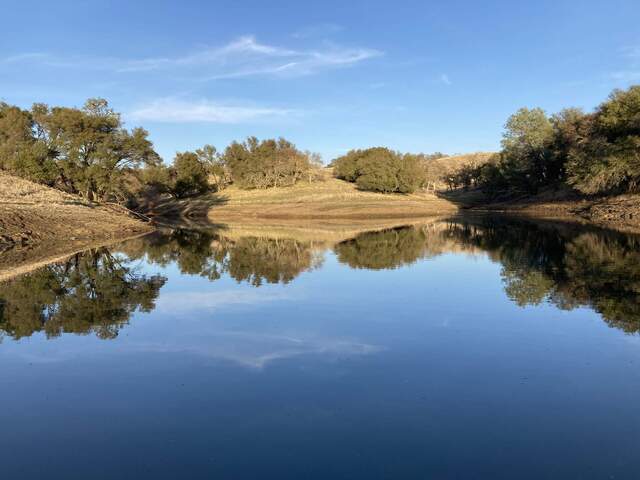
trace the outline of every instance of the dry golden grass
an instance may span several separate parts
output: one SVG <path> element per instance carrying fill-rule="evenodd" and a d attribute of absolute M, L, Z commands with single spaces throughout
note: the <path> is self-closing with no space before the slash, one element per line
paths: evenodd
<path fill-rule="evenodd" d="M 140 222 L 108 207 L 90 204 L 77 197 L 0 172 L 0 274 L 27 262 L 41 262 L 45 259 L 59 256 L 69 252 L 77 251 L 100 242 L 105 242 L 121 239 L 152 230 L 150 225 Z"/>
<path fill-rule="evenodd" d="M 240 221 L 244 223 L 267 219 L 284 221 L 289 220 L 309 220 L 351 224 L 362 221 L 409 218 L 447 214 L 456 211 L 455 205 L 432 194 L 418 193 L 408 195 L 398 194 L 383 194 L 358 190 L 355 184 L 333 178 L 331 169 L 325 169 L 323 180 L 310 183 L 301 182 L 293 186 L 260 190 L 243 190 L 232 186 L 219 194 L 219 204 L 210 209 L 209 216 L 210 221 L 223 223 Z"/>
<path fill-rule="evenodd" d="M 55 205 L 78 204 L 87 205 L 79 197 L 75 197 L 54 189 L 45 187 L 41 185 L 13 176 L 0 172 L 0 204 L 41 205 Z"/>
<path fill-rule="evenodd" d="M 490 152 L 476 152 L 472 153 L 451 156 L 430 161 L 428 169 L 431 184 L 435 189 L 440 190 L 447 188 L 447 185 L 443 178 L 454 173 L 464 166 L 478 166 L 488 162 L 496 153 Z"/>
<path fill-rule="evenodd" d="M 474 153 L 455 155 L 434 160 L 432 161 L 445 169 L 450 170 L 456 169 L 464 165 L 470 165 L 468 164 L 479 165 L 485 163 L 496 153 L 493 152 L 474 152 Z"/>

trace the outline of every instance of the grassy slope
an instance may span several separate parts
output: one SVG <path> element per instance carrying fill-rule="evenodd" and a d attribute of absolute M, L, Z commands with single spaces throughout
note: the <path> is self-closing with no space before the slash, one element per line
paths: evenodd
<path fill-rule="evenodd" d="M 236 222 L 253 223 L 262 221 L 297 222 L 311 221 L 315 224 L 324 223 L 339 225 L 357 224 L 374 220 L 383 223 L 388 220 L 448 214 L 456 211 L 455 205 L 432 194 L 418 193 L 409 195 L 387 194 L 359 191 L 354 184 L 332 178 L 330 169 L 325 169 L 323 180 L 311 183 L 302 182 L 294 186 L 261 190 L 243 190 L 232 186 L 219 194 L 219 204 L 211 208 L 208 215 L 211 221 L 221 223 L 232 223 Z"/>
<path fill-rule="evenodd" d="M 56 258 L 65 253 L 74 252 L 95 244 L 128 237 L 151 230 L 151 226 L 109 208 L 89 204 L 74 196 L 15 177 L 0 172 L 0 274 L 24 262 L 42 262 L 49 258 Z"/>

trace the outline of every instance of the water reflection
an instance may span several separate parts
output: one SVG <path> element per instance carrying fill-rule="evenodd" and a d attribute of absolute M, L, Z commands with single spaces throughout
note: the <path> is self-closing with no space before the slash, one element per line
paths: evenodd
<path fill-rule="evenodd" d="M 438 240 L 438 235 L 433 235 L 433 230 L 427 226 L 418 227 L 414 226 L 406 226 L 379 231 L 362 233 L 354 238 L 338 243 L 334 249 L 339 261 L 353 268 L 360 268 L 377 270 L 397 268 L 404 265 L 410 265 L 421 259 L 427 258 L 434 255 L 432 248 L 433 240 Z"/>
<path fill-rule="evenodd" d="M 118 254 L 103 248 L 77 255 L 62 264 L 53 265 L 0 285 L 0 329 L 4 334 L 17 339 L 42 331 L 50 338 L 65 333 L 94 333 L 101 338 L 114 338 L 135 310 L 151 311 L 166 277 L 140 275 L 130 264 L 135 260 L 162 267 L 176 265 L 182 274 L 197 275 L 215 282 L 224 276 L 257 287 L 267 284 L 287 284 L 304 272 L 320 268 L 327 252 L 333 252 L 340 263 L 355 269 L 395 269 L 446 253 L 485 254 L 502 266 L 501 273 L 506 296 L 520 306 L 537 305 L 547 301 L 561 309 L 588 307 L 598 312 L 608 324 L 631 334 L 640 330 L 640 237 L 573 225 L 531 222 L 504 218 L 479 217 L 458 219 L 365 232 L 339 242 L 313 242 L 287 238 L 269 238 L 265 236 L 234 236 L 224 230 L 167 230 L 125 243 L 117 248 Z"/>
<path fill-rule="evenodd" d="M 50 338 L 66 333 L 86 334 L 93 333 L 101 339 L 111 339 L 116 337 L 121 327 L 127 323 L 132 313 L 137 310 L 148 312 L 154 309 L 154 303 L 166 278 L 159 276 L 140 275 L 125 259 L 113 254 L 106 247 L 77 254 L 63 263 L 54 264 L 0 285 L 0 329 L 2 333 L 17 339 L 42 331 Z"/>
<path fill-rule="evenodd" d="M 265 283 L 288 283 L 304 271 L 308 271 L 320 267 L 323 256 L 316 250 L 312 249 L 312 242 L 303 242 L 292 239 L 277 239 L 261 237 L 241 237 L 236 239 L 227 237 L 217 231 L 176 229 L 171 231 L 158 232 L 132 243 L 126 244 L 125 250 L 132 258 L 142 258 L 145 254 L 148 261 L 163 266 L 175 262 L 182 273 L 202 276 L 212 280 L 218 280 L 223 274 L 227 274 L 239 282 L 247 282 L 257 287 Z"/>
<path fill-rule="evenodd" d="M 537 305 L 547 300 L 559 308 L 567 310 L 582 306 L 590 307 L 599 313 L 609 325 L 631 333 L 640 332 L 640 237 L 621 233 L 584 228 L 572 225 L 549 224 L 491 218 L 485 218 L 480 221 L 451 223 L 448 233 L 463 245 L 480 249 L 488 253 L 492 259 L 502 264 L 502 275 L 507 296 L 520 306 Z"/>

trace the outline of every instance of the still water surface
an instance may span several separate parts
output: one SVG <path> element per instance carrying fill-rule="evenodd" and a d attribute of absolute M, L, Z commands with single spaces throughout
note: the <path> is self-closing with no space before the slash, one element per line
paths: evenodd
<path fill-rule="evenodd" d="M 9 479 L 84 479 L 163 478 L 279 479 L 640 478 L 640 237 L 572 226 L 491 218 L 470 218 L 366 232 L 333 241 L 294 239 L 262 233 L 247 236 L 224 230 L 167 230 L 114 247 L 93 250 L 0 285 L 0 392 L 0 476 Z"/>

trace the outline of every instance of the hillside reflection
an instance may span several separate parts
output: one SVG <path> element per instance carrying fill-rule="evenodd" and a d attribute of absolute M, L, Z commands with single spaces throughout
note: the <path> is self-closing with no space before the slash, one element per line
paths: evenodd
<path fill-rule="evenodd" d="M 252 236 L 234 235 L 226 230 L 164 230 L 123 244 L 114 249 L 100 248 L 75 255 L 65 262 L 48 266 L 32 273 L 0 284 L 0 334 L 17 339 L 42 331 L 48 338 L 66 333 L 93 334 L 103 339 L 114 339 L 135 311 L 152 312 L 161 287 L 167 280 L 165 276 L 141 274 L 133 265 L 176 266 L 181 274 L 201 276 L 213 282 L 225 276 L 258 288 L 266 284 L 287 284 L 303 273 L 320 268 L 327 251 L 333 251 L 338 262 L 351 268 L 375 270 L 395 269 L 447 253 L 486 255 L 500 266 L 505 295 L 519 306 L 538 305 L 546 301 L 561 309 L 588 307 L 599 313 L 607 324 L 629 333 L 640 332 L 640 237 L 568 224 L 532 222 L 505 218 L 478 217 L 457 219 L 364 232 L 343 240 L 322 242 L 287 238 L 270 238 L 264 234 Z"/>

